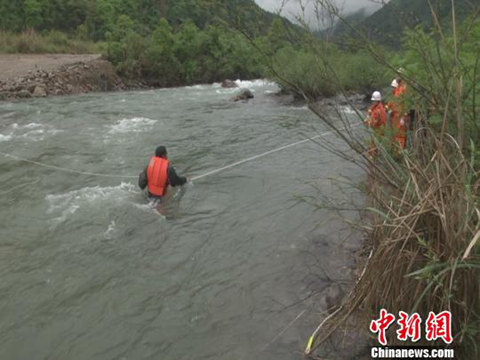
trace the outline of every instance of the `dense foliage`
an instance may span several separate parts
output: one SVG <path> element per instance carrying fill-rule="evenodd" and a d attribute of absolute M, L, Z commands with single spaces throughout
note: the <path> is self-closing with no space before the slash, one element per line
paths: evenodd
<path fill-rule="evenodd" d="M 261 10 L 253 1 L 219 0 L 52 0 L 0 0 L 1 51 L 29 53 L 38 52 L 86 52 L 102 50 L 115 65 L 120 74 L 127 77 L 144 78 L 153 85 L 166 86 L 217 81 L 227 78 L 244 78 L 261 77 L 263 73 L 256 54 L 245 38 L 232 31 L 225 24 L 234 24 L 247 29 L 254 36 L 259 36 L 266 32 L 274 15 Z"/>
<path fill-rule="evenodd" d="M 159 18 L 164 18 L 173 26 L 177 26 L 187 21 L 192 21 L 200 30 L 221 20 L 226 21 L 237 21 L 257 34 L 265 31 L 275 16 L 259 8 L 253 0 L 177 0 L 173 1 L 163 0 L 0 0 L 0 31 L 9 31 L 18 32 L 33 29 L 40 32 L 55 30 L 77 35 L 96 41 L 105 39 L 108 32 L 113 32 L 121 17 L 127 17 L 131 20 L 133 29 L 139 34 L 144 35 L 150 34 L 158 26 Z"/>
<path fill-rule="evenodd" d="M 428 120 L 428 126 L 439 132 L 443 131 L 455 137 L 462 148 L 467 149 L 475 144 L 478 154 L 475 158 L 479 165 L 480 126 L 478 122 L 478 115 L 480 111 L 478 100 L 480 89 L 479 77 L 480 19 L 472 21 L 468 20 L 457 28 L 458 36 L 463 41 L 455 41 L 451 35 L 443 38 L 441 48 L 435 32 L 427 32 L 420 28 L 406 32 L 405 51 L 399 64 L 408 69 L 413 85 L 419 90 L 409 96 L 410 107 L 418 107 Z M 459 85 L 454 82 L 455 78 L 459 78 Z M 452 94 L 454 90 L 458 92 L 456 97 Z M 444 121 L 447 117 L 451 121 Z"/>
<path fill-rule="evenodd" d="M 245 78 L 262 77 L 263 71 L 258 56 L 250 44 L 240 35 L 233 32 L 225 31 L 222 27 L 210 25 L 201 30 L 192 21 L 186 21 L 174 31 L 166 20 L 162 19 L 150 35 L 143 37 L 134 30 L 133 22 L 127 16 L 122 16 L 111 33 L 107 34 L 107 56 L 117 67 L 120 73 L 129 77 L 142 77 L 149 80 L 153 85 L 164 86 L 219 81 L 229 78 Z"/>
<path fill-rule="evenodd" d="M 334 43 L 322 40 L 308 32 L 293 32 L 278 19 L 273 22 L 266 36 L 256 39 L 257 47 L 263 55 L 264 61 L 267 65 L 267 75 L 272 78 L 288 91 L 292 92 L 300 98 L 316 99 L 322 97 L 335 95 L 342 91 L 347 92 L 357 92 L 368 94 L 375 90 L 383 88 L 388 81 L 387 72 L 381 69 L 367 52 L 363 50 L 342 49 Z"/>

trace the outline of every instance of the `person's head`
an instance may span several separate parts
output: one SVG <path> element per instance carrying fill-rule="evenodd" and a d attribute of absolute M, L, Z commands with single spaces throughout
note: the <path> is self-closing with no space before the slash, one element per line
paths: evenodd
<path fill-rule="evenodd" d="M 394 78 L 391 84 L 392 92 L 392 93 L 394 96 L 397 90 L 396 89 L 398 88 L 399 84 L 397 80 L 397 78 Z"/>
<path fill-rule="evenodd" d="M 374 91 L 372 95 L 371 101 L 375 103 L 377 103 L 381 101 L 382 99 L 381 93 L 378 91 Z"/>
<path fill-rule="evenodd" d="M 155 156 L 158 157 L 162 157 L 166 158 L 167 156 L 167 150 L 165 146 L 158 146 L 155 151 Z"/>

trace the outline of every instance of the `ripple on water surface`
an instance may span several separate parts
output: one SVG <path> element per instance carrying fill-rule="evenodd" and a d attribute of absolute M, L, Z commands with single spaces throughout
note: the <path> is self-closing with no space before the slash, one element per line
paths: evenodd
<path fill-rule="evenodd" d="M 0 134 L 0 141 L 20 140 L 29 141 L 42 141 L 46 138 L 63 132 L 63 130 L 57 129 L 50 125 L 43 124 L 37 123 L 32 122 L 25 125 L 19 125 L 18 123 L 14 123 L 6 127 L 3 133 Z"/>
<path fill-rule="evenodd" d="M 0 259 L 1 292 L 6 295 L 0 298 L 0 347 L 3 359 L 205 359 L 239 359 L 294 360 L 317 322 L 317 318 L 305 316 L 290 324 L 304 310 L 322 311 L 314 294 L 325 287 L 323 268 L 327 269 L 329 277 L 343 279 L 345 271 L 337 259 L 346 238 L 327 210 L 316 210 L 298 199 L 315 197 L 317 191 L 311 187 L 320 177 L 325 179 L 350 172 L 338 159 L 313 143 L 307 142 L 203 178 L 175 192 L 158 207 L 143 196 L 134 179 L 123 183 L 122 179 L 61 172 L 24 163 L 4 162 L 0 180 L 6 190 L 20 178 L 21 183 L 39 182 L 0 198 L 0 219 L 7 219 L 6 236 L 0 238 L 0 249 L 8 248 L 8 255 Z M 62 97 L 7 104 L 8 118 L 0 129 L 1 146 L 16 155 L 57 166 L 90 173 L 136 175 L 146 166 L 145 162 L 157 145 L 166 144 L 170 157 L 178 172 L 192 177 L 301 140 L 308 134 L 325 133 L 325 128 L 305 109 L 295 110 L 266 94 L 278 90 L 271 82 L 260 81 L 237 81 L 237 85 L 255 90 L 255 102 L 230 102 L 230 89 L 221 89 L 219 84 L 172 89 Z M 321 191 L 333 197 L 338 189 L 324 180 Z M 274 343 L 266 351 L 262 351 L 273 339 Z M 156 211 L 165 210 L 165 218 Z"/>
<path fill-rule="evenodd" d="M 56 217 L 52 220 L 57 223 L 65 221 L 82 207 L 101 208 L 112 202 L 121 202 L 129 199 L 133 201 L 133 197 L 139 193 L 137 187 L 130 183 L 126 183 L 122 182 L 120 185 L 103 187 L 98 186 L 92 187 L 85 187 L 77 190 L 73 190 L 62 194 L 48 194 L 45 198 L 48 203 L 48 213 Z"/>
<path fill-rule="evenodd" d="M 119 120 L 114 124 L 109 126 L 108 134 L 115 134 L 119 133 L 123 134 L 133 132 L 138 132 L 147 131 L 152 128 L 152 126 L 158 122 L 158 120 L 151 119 L 143 117 L 136 117 L 128 119 L 126 118 Z"/>

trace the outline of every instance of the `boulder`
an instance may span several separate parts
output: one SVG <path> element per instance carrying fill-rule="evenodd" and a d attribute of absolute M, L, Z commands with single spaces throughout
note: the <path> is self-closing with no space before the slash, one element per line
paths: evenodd
<path fill-rule="evenodd" d="M 29 90 L 23 89 L 16 92 L 16 97 L 21 98 L 29 98 L 33 95 L 28 91 Z"/>
<path fill-rule="evenodd" d="M 42 86 L 39 82 L 29 82 L 23 85 L 26 89 L 32 93 L 34 92 L 37 87 Z"/>
<path fill-rule="evenodd" d="M 39 85 L 35 87 L 33 93 L 32 92 L 33 97 L 46 97 L 47 95 L 47 93 L 44 87 L 40 85 Z"/>
<path fill-rule="evenodd" d="M 221 87 L 224 88 L 237 88 L 238 86 L 234 81 L 227 79 L 221 83 Z"/>
<path fill-rule="evenodd" d="M 250 99 L 254 98 L 254 96 L 252 92 L 248 89 L 241 89 L 240 93 L 236 95 L 233 99 L 235 101 L 239 101 L 241 100 L 246 101 Z"/>

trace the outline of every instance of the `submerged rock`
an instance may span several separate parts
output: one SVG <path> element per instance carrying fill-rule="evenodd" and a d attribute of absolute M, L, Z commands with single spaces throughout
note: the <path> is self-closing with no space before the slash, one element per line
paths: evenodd
<path fill-rule="evenodd" d="M 242 89 L 240 93 L 236 95 L 233 99 L 234 101 L 247 100 L 254 98 L 254 96 L 252 92 L 248 89 Z"/>
<path fill-rule="evenodd" d="M 47 95 L 46 89 L 42 86 L 38 85 L 39 86 L 35 86 L 33 93 L 32 92 L 33 97 L 46 97 Z"/>
<path fill-rule="evenodd" d="M 15 91 L 15 96 L 19 98 L 29 98 L 33 95 L 27 90 L 25 89 L 21 90 L 20 90 L 16 92 Z"/>
<path fill-rule="evenodd" d="M 238 86 L 234 81 L 228 79 L 224 80 L 221 84 L 222 88 L 237 88 Z"/>
<path fill-rule="evenodd" d="M 340 306 L 342 301 L 345 294 L 342 288 L 339 284 L 332 284 L 323 291 L 321 295 L 320 300 L 321 307 L 331 313 L 335 310 Z"/>

